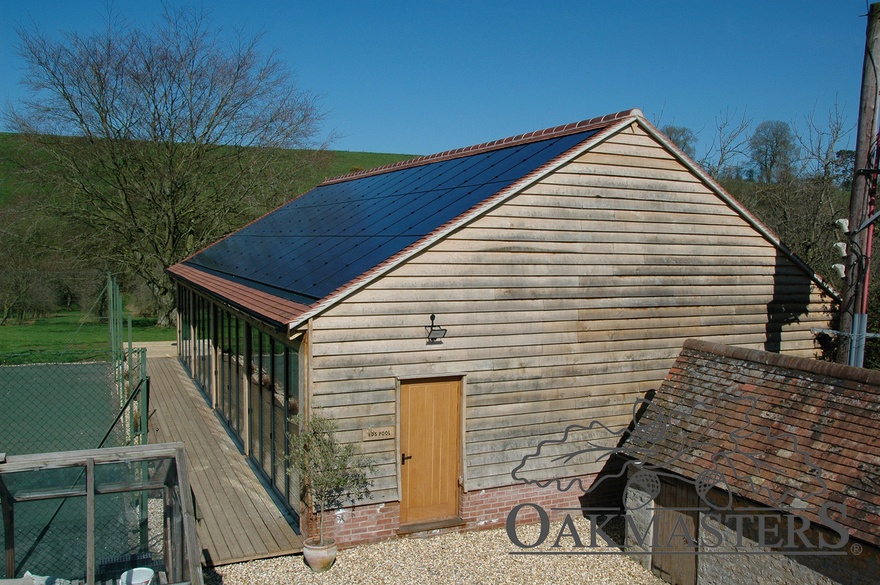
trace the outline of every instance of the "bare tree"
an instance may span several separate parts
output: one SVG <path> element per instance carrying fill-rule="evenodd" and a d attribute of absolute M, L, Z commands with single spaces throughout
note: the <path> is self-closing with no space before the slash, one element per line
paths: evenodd
<path fill-rule="evenodd" d="M 845 192 L 824 181 L 811 179 L 797 179 L 791 175 L 774 183 L 750 182 L 735 196 L 761 218 L 800 258 L 830 281 L 840 284 L 831 268 L 833 264 L 841 260 L 832 245 L 842 238 L 835 228 L 834 219 L 845 216 L 847 205 L 847 197 Z"/>
<path fill-rule="evenodd" d="M 841 148 L 841 143 L 855 127 L 848 124 L 837 103 L 828 113 L 826 125 L 817 121 L 815 111 L 805 116 L 803 130 L 795 128 L 794 135 L 802 156 L 800 174 L 830 182 L 839 182 L 842 174 L 847 172 L 852 174 L 852 168 L 844 169 L 849 163 L 849 156 L 846 150 Z"/>
<path fill-rule="evenodd" d="M 188 8 L 175 11 L 167 8 L 161 21 L 146 29 L 123 24 L 110 15 L 105 32 L 84 36 L 69 32 L 60 42 L 34 29 L 19 29 L 19 52 L 27 65 L 23 83 L 30 91 L 28 99 L 6 113 L 11 130 L 22 133 L 37 149 L 27 168 L 32 179 L 55 188 L 57 211 L 78 230 L 78 250 L 121 272 L 141 277 L 160 301 L 164 318 L 172 309 L 170 282 L 163 270 L 245 222 L 298 194 L 290 191 L 298 176 L 314 167 L 314 153 L 322 150 L 315 142 L 322 118 L 315 96 L 296 88 L 287 69 L 274 54 L 260 53 L 260 36 L 239 36 L 228 44 L 220 32 L 212 29 L 203 12 Z"/>
<path fill-rule="evenodd" d="M 748 137 L 747 133 L 751 125 L 751 120 L 744 114 L 738 117 L 736 111 L 732 113 L 728 110 L 718 114 L 715 119 L 715 132 L 704 161 L 704 166 L 714 178 L 730 177 L 736 160 L 746 154 L 746 148 L 748 144 Z"/>
<path fill-rule="evenodd" d="M 35 207 L 31 198 L 23 197 L 5 203 L 3 207 L 3 221 L 0 227 L 0 247 L 2 251 L 0 277 L 0 327 L 13 318 L 35 317 L 47 314 L 55 307 L 57 284 L 53 275 L 59 268 L 50 250 L 40 243 L 47 240 L 49 227 L 42 220 L 40 212 Z"/>
<path fill-rule="evenodd" d="M 811 266 L 837 285 L 839 281 L 830 267 L 841 260 L 833 245 L 841 238 L 834 221 L 847 215 L 848 193 L 842 189 L 840 166 L 846 165 L 847 157 L 839 147 L 847 134 L 847 124 L 836 107 L 829 114 L 825 124 L 813 114 L 806 116 L 804 125 L 797 132 L 782 122 L 765 122 L 759 125 L 749 143 L 753 160 L 759 167 L 761 181 L 725 181 L 725 186 L 777 233 L 790 248 Z"/>

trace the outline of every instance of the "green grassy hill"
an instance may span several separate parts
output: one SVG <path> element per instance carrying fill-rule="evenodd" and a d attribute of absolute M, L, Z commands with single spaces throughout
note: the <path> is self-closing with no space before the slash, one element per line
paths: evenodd
<path fill-rule="evenodd" d="M 67 289 L 71 286 L 66 277 L 63 284 L 49 283 L 55 270 L 66 275 L 67 267 L 56 262 L 57 252 L 46 252 L 57 233 L 50 225 L 54 220 L 47 216 L 38 221 L 33 216 L 49 198 L 49 187 L 32 184 L 19 170 L 17 161 L 27 158 L 26 143 L 18 134 L 0 133 L 0 217 L 4 217 L 6 232 L 0 231 L 0 264 L 6 264 L 0 274 L 0 311 L 6 301 L 30 306 L 26 312 L 0 312 L 0 354 L 23 348 L 43 351 L 58 350 L 57 346 L 78 348 L 81 339 L 87 348 L 95 345 L 88 335 L 96 335 L 100 338 L 105 334 L 106 326 L 89 323 L 80 326 L 72 316 L 62 311 L 71 308 L 69 297 L 66 305 L 53 310 L 48 307 L 61 300 L 52 298 L 62 292 L 67 295 L 81 293 Z M 327 150 L 308 157 L 318 162 L 318 166 L 309 172 L 300 174 L 283 195 L 291 199 L 314 187 L 324 179 L 411 159 L 414 155 Z M 20 243 L 20 233 L 28 233 L 41 253 L 30 256 L 18 246 L 15 264 L 10 263 L 10 248 L 4 247 Z M 292 168 L 298 168 L 302 163 L 301 153 L 289 150 Z M 144 327 L 136 333 L 140 341 L 156 332 L 154 327 Z M 161 333 L 159 339 L 174 339 L 174 331 Z M 51 340 L 50 347 L 43 347 L 40 339 Z M 33 280 L 41 280 L 45 286 L 35 285 Z M 29 315 L 41 317 L 34 323 Z M 30 299 L 22 302 L 22 294 Z M 34 274 L 45 275 L 35 279 Z M 13 225 L 18 231 L 9 229 Z M 26 287 L 27 293 L 20 292 Z"/>
<path fill-rule="evenodd" d="M 414 158 L 419 155 L 386 154 L 377 153 L 342 151 L 331 151 L 334 160 L 328 170 L 328 177 L 333 177 L 360 170 L 364 170 L 378 167 Z"/>
<path fill-rule="evenodd" d="M 328 178 L 346 174 L 353 171 L 373 168 L 413 158 L 418 155 L 383 153 L 340 151 L 328 150 L 329 162 L 321 174 Z M 16 151 L 21 145 L 17 135 L 8 133 L 0 133 L 0 208 L 16 196 L 36 195 L 38 192 L 19 179 L 15 174 L 16 166 L 14 162 Z"/>
<path fill-rule="evenodd" d="M 7 133 L 0 133 L 0 207 L 9 202 L 12 198 L 14 194 L 28 194 L 33 193 L 33 189 L 18 180 L 15 175 L 16 165 L 14 161 L 16 152 L 21 144 L 16 135 Z"/>

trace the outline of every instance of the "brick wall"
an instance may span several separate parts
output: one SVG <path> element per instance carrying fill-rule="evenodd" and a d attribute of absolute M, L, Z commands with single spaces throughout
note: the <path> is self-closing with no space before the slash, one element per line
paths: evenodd
<path fill-rule="evenodd" d="M 477 490 L 460 494 L 459 505 L 463 524 L 429 531 L 433 534 L 464 530 L 504 528 L 509 511 L 518 504 L 533 503 L 544 509 L 550 516 L 551 520 L 560 520 L 566 515 L 566 510 L 552 510 L 556 508 L 580 508 L 583 493 L 575 489 L 561 493 L 554 485 L 544 488 L 529 484 L 516 484 L 497 488 Z M 338 545 L 343 548 L 356 545 L 382 541 L 398 537 L 400 510 L 399 501 L 365 505 L 325 512 L 325 533 L 336 540 Z M 538 522 L 538 514 L 534 508 L 526 507 L 517 515 L 518 524 Z M 304 537 L 318 534 L 316 518 L 301 521 Z M 595 479 L 594 475 L 581 478 L 584 484 Z M 591 499 L 590 506 L 596 506 L 595 502 Z"/>
<path fill-rule="evenodd" d="M 340 548 L 386 540 L 396 538 L 399 526 L 400 508 L 398 502 L 387 502 L 353 507 L 325 512 L 325 535 L 335 539 Z M 307 522 L 302 519 L 301 528 L 304 538 L 318 535 L 318 526 L 316 517 L 309 517 Z"/>
<path fill-rule="evenodd" d="M 554 510 L 554 508 L 581 508 L 580 498 L 585 494 L 574 488 L 564 492 L 559 491 L 554 484 L 544 488 L 529 484 L 522 483 L 498 488 L 471 491 L 460 495 L 460 516 L 466 522 L 465 529 L 499 528 L 504 526 L 508 515 L 512 508 L 520 504 L 529 503 L 537 504 L 549 514 L 551 521 L 560 520 L 565 516 L 567 510 Z M 516 516 L 519 524 L 533 523 L 538 521 L 538 514 L 534 508 L 526 507 Z M 595 475 L 581 478 L 586 486 L 595 479 Z"/>

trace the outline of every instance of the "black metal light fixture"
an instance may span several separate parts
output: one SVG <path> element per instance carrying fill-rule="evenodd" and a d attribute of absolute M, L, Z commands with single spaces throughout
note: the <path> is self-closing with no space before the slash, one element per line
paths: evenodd
<path fill-rule="evenodd" d="M 435 325 L 435 315 L 431 313 L 430 319 L 431 323 L 430 327 L 425 327 L 427 340 L 427 344 L 442 344 L 442 338 L 444 338 L 448 330 Z"/>

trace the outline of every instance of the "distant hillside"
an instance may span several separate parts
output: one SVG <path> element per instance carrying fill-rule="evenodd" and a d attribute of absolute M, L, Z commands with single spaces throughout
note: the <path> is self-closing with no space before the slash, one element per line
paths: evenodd
<path fill-rule="evenodd" d="M 355 171 L 373 168 L 413 158 L 418 155 L 341 151 L 331 151 L 327 152 L 332 157 L 327 167 L 322 174 L 329 178 L 349 173 Z M 32 189 L 26 187 L 14 174 L 15 166 L 13 162 L 15 150 L 20 144 L 16 135 L 8 133 L 0 133 L 0 206 L 4 205 L 16 194 L 21 195 L 34 194 Z"/>
<path fill-rule="evenodd" d="M 331 151 L 334 157 L 334 161 L 331 165 L 329 169 L 328 177 L 333 177 L 356 171 L 374 168 L 414 158 L 419 155 L 388 154 L 380 153 L 357 152 L 343 151 Z"/>
<path fill-rule="evenodd" d="M 13 154 L 20 143 L 19 142 L 16 135 L 7 133 L 0 133 L 0 206 L 6 204 L 11 198 L 14 193 L 22 194 L 24 188 L 19 182 L 14 175 L 15 167 L 13 160 Z M 33 191 L 28 188 L 27 192 Z"/>

